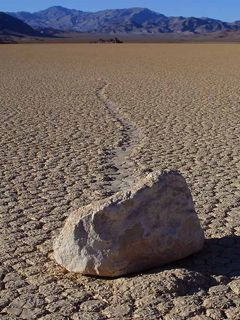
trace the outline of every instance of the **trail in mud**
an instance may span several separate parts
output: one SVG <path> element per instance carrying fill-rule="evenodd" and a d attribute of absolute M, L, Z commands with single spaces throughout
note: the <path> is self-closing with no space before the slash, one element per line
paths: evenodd
<path fill-rule="evenodd" d="M 121 133 L 121 138 L 117 146 L 113 149 L 108 151 L 106 155 L 107 168 L 107 174 L 111 183 L 111 188 L 114 193 L 124 188 L 129 187 L 134 180 L 139 174 L 141 167 L 140 165 L 132 156 L 133 151 L 137 151 L 137 149 L 141 147 L 142 134 L 137 128 L 118 111 L 118 107 L 113 101 L 109 99 L 106 93 L 107 88 L 110 86 L 110 83 L 105 83 L 97 92 L 97 96 L 99 100 L 103 103 L 106 109 L 119 125 Z"/>

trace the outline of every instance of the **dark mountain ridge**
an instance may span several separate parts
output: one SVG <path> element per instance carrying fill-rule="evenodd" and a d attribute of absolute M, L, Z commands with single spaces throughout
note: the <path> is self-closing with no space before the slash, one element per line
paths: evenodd
<path fill-rule="evenodd" d="M 8 13 L 28 24 L 33 28 L 40 30 L 44 28 L 51 28 L 65 31 L 69 31 L 93 33 L 129 33 L 142 34 L 173 33 L 184 33 L 201 34 L 215 32 L 240 30 L 240 21 L 230 23 L 215 19 L 207 18 L 183 17 L 168 17 L 162 14 L 150 10 L 146 8 L 137 8 L 121 9 L 105 10 L 92 13 L 73 9 L 69 9 L 59 6 L 54 6 L 42 11 L 32 13 L 26 12 Z"/>
<path fill-rule="evenodd" d="M 3 35 L 14 35 L 18 36 L 19 35 L 36 36 L 40 36 L 41 34 L 30 26 L 17 18 L 13 17 L 12 16 L 2 12 L 0 12 L 0 34 Z"/>

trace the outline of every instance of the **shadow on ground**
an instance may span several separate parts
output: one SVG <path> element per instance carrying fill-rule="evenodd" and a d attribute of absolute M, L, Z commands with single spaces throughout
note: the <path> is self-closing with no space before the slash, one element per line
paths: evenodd
<path fill-rule="evenodd" d="M 184 268 L 199 272 L 210 276 L 215 275 L 229 277 L 235 277 L 240 276 L 240 236 L 226 236 L 228 237 L 210 239 L 206 239 L 202 251 L 194 255 L 175 263 L 175 266 Z"/>
<path fill-rule="evenodd" d="M 201 290 L 207 291 L 212 286 L 229 283 L 231 279 L 240 276 L 240 236 L 228 236 L 222 238 L 206 239 L 203 249 L 200 252 L 189 257 L 176 262 L 158 268 L 152 269 L 140 274 L 130 275 L 126 277 L 130 280 L 137 276 L 141 275 L 145 280 L 143 281 L 155 282 L 157 278 L 153 278 L 150 276 L 158 275 L 163 279 L 167 279 L 171 278 L 175 283 L 173 287 L 175 291 L 178 295 L 190 295 Z"/>

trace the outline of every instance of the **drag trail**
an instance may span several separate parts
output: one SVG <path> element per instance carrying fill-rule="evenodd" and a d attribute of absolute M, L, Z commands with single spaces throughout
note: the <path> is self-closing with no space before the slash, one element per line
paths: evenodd
<path fill-rule="evenodd" d="M 120 112 L 118 106 L 108 97 L 107 92 L 108 87 L 112 84 L 105 82 L 103 86 L 97 91 L 97 97 L 103 104 L 119 128 L 121 133 L 121 137 L 116 147 L 112 149 L 105 150 L 105 158 L 107 165 L 106 169 L 107 178 L 111 183 L 111 188 L 114 193 L 124 188 L 131 186 L 131 184 L 138 175 L 139 171 L 143 170 L 142 166 L 131 156 L 135 149 L 139 150 L 142 146 L 141 143 L 143 136 L 139 129 Z"/>

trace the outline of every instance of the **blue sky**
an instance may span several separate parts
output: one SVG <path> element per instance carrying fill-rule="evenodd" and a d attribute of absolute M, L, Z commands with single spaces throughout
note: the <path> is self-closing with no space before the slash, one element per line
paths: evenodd
<path fill-rule="evenodd" d="M 130 1 L 122 0 L 55 0 L 0 0 L 0 11 L 28 11 L 32 12 L 44 9 L 56 5 L 60 5 L 69 8 L 79 9 L 85 11 L 96 11 L 111 8 L 143 7 L 146 7 L 169 16 L 172 15 L 192 16 L 201 17 L 206 17 L 206 16 L 223 20 L 228 21 L 240 20 L 240 0 L 128 0 Z"/>

